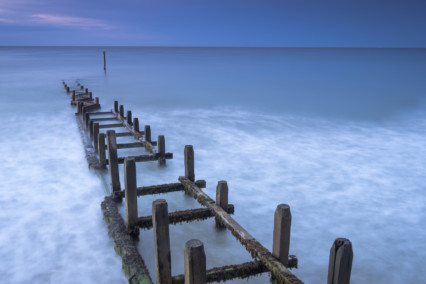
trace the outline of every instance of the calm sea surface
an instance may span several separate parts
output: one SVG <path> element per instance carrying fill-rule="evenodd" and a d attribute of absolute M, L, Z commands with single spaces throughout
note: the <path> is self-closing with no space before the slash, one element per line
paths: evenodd
<path fill-rule="evenodd" d="M 235 205 L 235 219 L 265 246 L 271 250 L 274 209 L 281 203 L 289 204 L 292 211 L 292 229 L 290 253 L 299 257 L 299 268 L 292 271 L 306 283 L 326 283 L 329 250 L 336 237 L 346 237 L 352 241 L 354 253 L 352 283 L 424 283 L 423 263 L 426 258 L 426 99 L 426 49 L 303 49 L 269 48 L 35 48 L 0 47 L 0 154 L 2 161 L 0 168 L 0 283 L 125 283 L 120 259 L 115 253 L 102 218 L 100 204 L 105 194 L 104 178 L 88 170 L 70 98 L 64 91 L 61 80 L 71 85 L 80 82 L 97 96 L 105 110 L 110 109 L 116 99 L 139 118 L 141 125 L 151 125 L 153 137 L 164 134 L 166 138 L 166 151 L 174 153 L 174 160 L 167 160 L 167 168 L 160 168 L 154 163 L 137 163 L 138 186 L 175 182 L 183 173 L 183 148 L 189 144 L 194 145 L 196 178 L 207 180 L 206 192 L 213 197 L 218 180 L 227 180 L 230 189 L 229 202 Z M 172 274 L 183 274 L 183 251 L 186 240 L 197 238 L 205 243 L 208 267 L 245 262 L 251 258 L 229 232 L 215 229 L 214 220 L 171 226 Z M 139 215 L 150 215 L 152 200 L 166 198 L 170 211 L 201 207 L 196 202 L 180 193 L 139 198 Z M 152 231 L 142 231 L 138 245 L 154 277 Z M 269 275 L 249 279 L 249 283 L 268 283 Z M 120 150 L 119 156 L 137 154 L 142 150 Z M 107 50 L 107 72 L 103 70 L 102 50 Z M 232 283 L 248 283 L 245 279 Z"/>

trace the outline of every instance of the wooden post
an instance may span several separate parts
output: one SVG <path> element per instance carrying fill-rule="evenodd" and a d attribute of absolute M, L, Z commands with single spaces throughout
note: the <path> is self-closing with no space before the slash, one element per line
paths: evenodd
<path fill-rule="evenodd" d="M 94 102 L 94 104 L 98 105 L 99 103 L 99 97 L 95 97 Z"/>
<path fill-rule="evenodd" d="M 194 239 L 189 241 L 185 243 L 184 260 L 185 280 L 185 284 L 202 284 L 206 283 L 206 258 L 204 250 L 204 245 L 200 240 Z"/>
<path fill-rule="evenodd" d="M 139 132 L 140 131 L 139 128 L 139 122 L 138 118 L 133 118 L 133 127 L 135 132 Z"/>
<path fill-rule="evenodd" d="M 103 168 L 106 168 L 106 151 L 105 138 L 105 134 L 101 133 L 99 133 L 98 136 L 98 150 L 100 166 Z"/>
<path fill-rule="evenodd" d="M 77 107 L 77 112 L 79 115 L 82 111 L 82 102 L 78 102 Z"/>
<path fill-rule="evenodd" d="M 134 159 L 126 158 L 124 162 L 124 168 L 125 190 L 125 198 L 126 220 L 126 230 L 128 234 L 135 236 L 139 235 L 138 218 L 137 192 L 136 169 L 136 165 Z"/>
<path fill-rule="evenodd" d="M 118 113 L 119 110 L 118 101 L 114 101 L 114 112 Z"/>
<path fill-rule="evenodd" d="M 228 187 L 227 182 L 222 180 L 218 182 L 216 190 L 216 204 L 219 206 L 227 212 L 228 208 Z M 221 228 L 225 227 L 216 219 L 215 221 L 216 227 Z"/>
<path fill-rule="evenodd" d="M 170 247 L 169 226 L 168 205 L 165 199 L 158 199 L 152 203 L 152 218 L 154 234 L 155 260 L 157 275 L 157 279 L 156 283 L 167 284 L 172 284 L 171 264 Z"/>
<path fill-rule="evenodd" d="M 349 284 L 350 282 L 351 271 L 353 258 L 353 253 L 352 246 L 351 242 L 347 239 L 343 238 L 337 238 L 334 242 L 330 250 L 329 266 L 328 271 L 328 277 L 327 284 Z"/>
<path fill-rule="evenodd" d="M 88 94 L 88 88 L 86 88 L 85 91 L 86 94 Z"/>
<path fill-rule="evenodd" d="M 90 113 L 88 112 L 86 112 L 85 116 L 85 120 L 84 121 L 86 125 L 86 128 L 88 128 L 90 119 Z"/>
<path fill-rule="evenodd" d="M 104 63 L 104 70 L 106 70 L 106 51 L 103 51 Z"/>
<path fill-rule="evenodd" d="M 72 91 L 71 102 L 75 101 L 75 91 L 74 90 Z"/>
<path fill-rule="evenodd" d="M 92 92 L 89 92 L 89 98 L 92 99 L 93 99 L 92 96 Z"/>
<path fill-rule="evenodd" d="M 119 106 L 119 111 L 120 117 L 124 118 L 124 106 L 122 105 Z"/>
<path fill-rule="evenodd" d="M 82 91 L 84 88 L 84 86 L 82 84 L 81 87 L 80 87 Z"/>
<path fill-rule="evenodd" d="M 111 185 L 112 192 L 112 196 L 117 200 L 122 200 L 121 193 L 121 189 L 119 175 L 118 161 L 117 152 L 116 135 L 114 130 L 108 130 L 107 133 L 107 138 L 108 158 L 109 170 Z"/>
<path fill-rule="evenodd" d="M 184 151 L 184 155 L 185 173 L 185 177 L 189 179 L 189 180 L 193 182 L 195 181 L 194 162 L 194 155 L 193 146 L 191 145 L 186 145 Z"/>
<path fill-rule="evenodd" d="M 66 88 L 66 92 L 69 93 L 70 91 L 70 87 L 67 86 Z"/>
<path fill-rule="evenodd" d="M 98 151 L 98 140 L 97 142 L 99 131 L 99 123 L 93 123 L 93 137 L 94 145 L 94 149 L 97 154 Z"/>
<path fill-rule="evenodd" d="M 129 109 L 127 112 L 126 119 L 128 125 L 132 125 L 132 113 Z"/>
<path fill-rule="evenodd" d="M 291 214 L 289 205 L 285 204 L 281 204 L 277 206 L 274 216 L 273 246 L 272 254 L 286 267 L 288 267 L 288 260 L 290 241 L 291 219 Z"/>
<path fill-rule="evenodd" d="M 151 142 L 151 132 L 150 125 L 145 125 L 144 129 L 145 141 L 150 142 Z"/>
<path fill-rule="evenodd" d="M 92 119 L 89 123 L 89 129 L 90 135 L 90 139 L 93 139 L 94 135 L 93 130 L 93 126 L 94 122 Z"/>
<path fill-rule="evenodd" d="M 159 135 L 158 138 L 158 152 L 160 155 L 160 157 L 158 159 L 158 163 L 160 166 L 164 166 L 166 164 L 166 160 L 164 154 L 165 156 L 165 139 L 164 135 Z"/>

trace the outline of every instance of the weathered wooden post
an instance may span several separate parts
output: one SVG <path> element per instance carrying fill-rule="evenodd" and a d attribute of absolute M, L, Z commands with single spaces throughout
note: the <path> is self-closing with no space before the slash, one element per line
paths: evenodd
<path fill-rule="evenodd" d="M 150 125 L 145 125 L 144 129 L 145 141 L 147 142 L 151 142 L 151 132 Z"/>
<path fill-rule="evenodd" d="M 118 113 L 119 110 L 118 101 L 114 101 L 114 112 Z"/>
<path fill-rule="evenodd" d="M 120 117 L 124 118 L 124 106 L 122 105 L 120 105 L 119 110 Z"/>
<path fill-rule="evenodd" d="M 78 102 L 77 107 L 77 113 L 80 114 L 81 114 L 82 110 L 82 102 Z"/>
<path fill-rule="evenodd" d="M 139 132 L 140 131 L 139 128 L 139 122 L 138 118 L 133 118 L 133 127 L 135 132 Z"/>
<path fill-rule="evenodd" d="M 128 125 L 132 125 L 132 113 L 129 109 L 127 112 L 126 119 L 126 121 Z"/>
<path fill-rule="evenodd" d="M 86 125 L 86 128 L 90 127 L 89 126 L 90 118 L 90 113 L 88 112 L 85 113 L 85 117 L 84 121 Z"/>
<path fill-rule="evenodd" d="M 98 105 L 99 103 L 99 97 L 95 97 L 94 102 L 95 105 Z"/>
<path fill-rule="evenodd" d="M 193 146 L 191 145 L 186 145 L 184 149 L 184 155 L 185 173 L 185 177 L 194 182 L 195 181 L 194 162 L 194 155 Z"/>
<path fill-rule="evenodd" d="M 164 135 L 159 135 L 158 138 L 158 152 L 160 155 L 160 157 L 158 159 L 158 163 L 161 167 L 162 166 L 166 164 L 165 153 L 165 139 Z"/>
<path fill-rule="evenodd" d="M 206 283 L 206 258 L 203 244 L 200 240 L 194 239 L 186 242 L 185 246 L 184 257 L 185 282 L 185 284 L 202 284 Z"/>
<path fill-rule="evenodd" d="M 89 98 L 92 99 L 93 99 L 92 94 L 92 92 L 89 92 Z"/>
<path fill-rule="evenodd" d="M 104 63 L 104 70 L 106 70 L 106 51 L 103 51 Z"/>
<path fill-rule="evenodd" d="M 71 99 L 71 103 L 75 101 L 75 92 L 73 89 Z"/>
<path fill-rule="evenodd" d="M 134 159 L 126 158 L 124 162 L 124 168 L 125 190 L 125 198 L 126 220 L 126 230 L 128 234 L 135 236 L 139 236 L 138 218 L 137 195 L 136 167 L 135 161 Z"/>
<path fill-rule="evenodd" d="M 98 145 L 97 141 L 99 132 L 99 123 L 93 123 L 93 137 L 94 145 L 94 149 L 97 154 L 98 151 Z"/>
<path fill-rule="evenodd" d="M 89 123 L 89 127 L 90 139 L 93 139 L 94 136 L 93 133 L 94 135 L 93 130 L 93 126 L 94 122 L 92 119 Z"/>
<path fill-rule="evenodd" d="M 88 94 L 88 88 L 85 88 L 85 93 Z"/>
<path fill-rule="evenodd" d="M 172 284 L 171 264 L 170 247 L 169 226 L 168 205 L 165 199 L 158 199 L 152 203 L 152 218 L 154 234 L 155 260 L 157 275 L 157 279 L 156 283 L 167 284 Z"/>
<path fill-rule="evenodd" d="M 107 137 L 108 159 L 108 165 L 110 177 L 112 193 L 112 196 L 117 200 L 122 200 L 120 183 L 119 174 L 118 161 L 117 152 L 116 135 L 114 130 L 108 130 L 107 133 Z"/>
<path fill-rule="evenodd" d="M 226 211 L 227 213 L 228 211 L 228 187 L 227 182 L 222 180 L 218 182 L 216 190 L 216 204 Z M 224 228 L 224 227 L 217 219 L 215 220 L 216 226 L 216 227 L 220 228 Z"/>
<path fill-rule="evenodd" d="M 98 136 L 98 150 L 100 166 L 103 168 L 107 167 L 106 166 L 106 152 L 105 137 L 106 137 L 104 133 L 99 133 Z"/>
<path fill-rule="evenodd" d="M 353 257 L 352 243 L 348 239 L 344 238 L 337 238 L 334 242 L 330 250 L 329 266 L 328 271 L 328 277 L 327 284 L 349 284 L 350 280 Z"/>
<path fill-rule="evenodd" d="M 70 91 L 70 87 L 67 86 L 66 88 L 66 92 L 69 93 Z"/>
<path fill-rule="evenodd" d="M 84 86 L 82 84 L 81 87 L 80 87 L 82 91 L 84 88 Z"/>
<path fill-rule="evenodd" d="M 288 260 L 290 241 L 291 219 L 291 214 L 289 205 L 285 204 L 281 204 L 277 206 L 274 216 L 273 246 L 272 254 L 279 259 L 282 264 L 286 267 L 288 267 Z"/>

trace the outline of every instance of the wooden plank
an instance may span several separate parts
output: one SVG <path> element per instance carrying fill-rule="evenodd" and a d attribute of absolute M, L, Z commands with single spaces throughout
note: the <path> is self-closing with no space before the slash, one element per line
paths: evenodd
<path fill-rule="evenodd" d="M 136 142 L 132 143 L 118 143 L 117 145 L 117 149 L 125 149 L 130 148 L 145 147 L 139 142 Z"/>
<path fill-rule="evenodd" d="M 165 184 L 149 186 L 139 187 L 137 189 L 137 195 L 140 196 L 148 195 L 161 194 L 172 192 L 183 191 L 185 190 L 182 184 L 180 183 L 172 183 L 168 184 Z M 198 180 L 194 182 L 196 183 L 199 188 L 205 188 L 206 186 L 206 181 L 204 180 Z M 122 194 L 123 198 L 125 196 L 125 192 L 123 191 L 122 190 Z"/>
<path fill-rule="evenodd" d="M 125 159 L 126 158 L 133 158 L 137 162 L 138 162 L 157 161 L 160 156 L 160 154 L 156 153 L 152 155 L 128 156 L 128 157 L 119 157 L 118 160 L 118 164 L 123 164 Z M 173 157 L 173 153 L 165 153 L 164 157 L 166 158 L 164 159 L 172 159 Z M 108 158 L 107 160 L 107 164 L 109 164 Z"/>
<path fill-rule="evenodd" d="M 133 133 L 129 132 L 119 132 L 121 133 L 116 133 L 116 137 L 122 137 L 133 136 Z"/>
<path fill-rule="evenodd" d="M 109 124 L 99 125 L 99 128 L 113 128 L 118 127 L 122 127 L 124 126 L 120 123 L 116 123 L 118 124 Z"/>
<path fill-rule="evenodd" d="M 184 177 L 179 177 L 179 181 L 184 185 L 186 192 L 192 196 L 201 204 L 209 208 L 214 215 L 225 227 L 229 229 L 232 233 L 244 246 L 251 255 L 256 258 L 259 258 L 273 275 L 278 283 L 288 284 L 289 283 L 304 283 L 294 275 L 276 258 L 240 225 L 224 210 L 219 206 L 206 194 L 197 187 L 195 183 Z"/>
<path fill-rule="evenodd" d="M 112 114 L 112 112 L 110 111 L 106 111 L 108 112 L 92 112 L 91 111 L 90 116 L 95 115 L 101 115 Z"/>
<path fill-rule="evenodd" d="M 102 118 L 93 118 L 89 120 L 94 121 L 110 121 L 115 120 L 113 121 L 117 120 L 116 117 L 104 117 Z M 90 114 L 92 113 L 87 113 Z"/>

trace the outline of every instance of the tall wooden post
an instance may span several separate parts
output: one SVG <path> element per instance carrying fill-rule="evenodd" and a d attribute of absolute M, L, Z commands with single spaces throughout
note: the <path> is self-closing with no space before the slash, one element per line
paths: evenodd
<path fill-rule="evenodd" d="M 165 139 L 164 135 L 159 135 L 158 138 L 158 152 L 160 155 L 160 157 L 158 159 L 158 163 L 161 167 L 162 166 L 166 164 L 165 153 Z"/>
<path fill-rule="evenodd" d="M 145 125 L 144 129 L 145 141 L 147 142 L 151 142 L 151 132 L 150 125 Z"/>
<path fill-rule="evenodd" d="M 157 279 L 156 283 L 167 284 L 172 284 L 171 264 L 170 247 L 169 226 L 168 205 L 165 199 L 158 199 L 152 203 L 152 217 L 154 233 L 155 260 L 157 275 Z"/>
<path fill-rule="evenodd" d="M 132 113 L 129 109 L 127 112 L 126 119 L 126 121 L 128 125 L 132 125 Z"/>
<path fill-rule="evenodd" d="M 125 190 L 125 198 L 126 220 L 126 230 L 128 234 L 135 236 L 139 236 L 138 217 L 137 192 L 136 169 L 135 159 L 126 158 L 124 162 L 124 168 Z"/>
<path fill-rule="evenodd" d="M 185 280 L 185 284 L 202 284 L 206 283 L 206 258 L 203 244 L 200 240 L 194 239 L 189 241 L 185 243 L 184 260 Z"/>
<path fill-rule="evenodd" d="M 104 70 L 106 70 L 106 51 L 103 51 L 104 63 Z"/>
<path fill-rule="evenodd" d="M 282 264 L 286 267 L 288 267 L 288 260 L 290 241 L 291 219 L 291 214 L 289 205 L 285 204 L 281 204 L 277 206 L 274 216 L 273 246 L 272 254 L 279 259 Z"/>
<path fill-rule="evenodd" d="M 124 106 L 122 105 L 119 106 L 119 111 L 120 117 L 124 118 Z"/>
<path fill-rule="evenodd" d="M 117 152 L 116 135 L 114 130 L 108 130 L 107 132 L 108 160 L 108 165 L 110 177 L 112 193 L 112 196 L 117 200 L 122 200 L 121 193 L 121 189 L 119 175 L 118 161 Z"/>
<path fill-rule="evenodd" d="M 93 123 L 93 133 L 94 149 L 97 154 L 98 152 L 98 140 L 97 142 L 99 131 L 99 123 Z"/>
<path fill-rule="evenodd" d="M 98 150 L 100 166 L 103 168 L 106 168 L 106 152 L 105 137 L 106 137 L 104 133 L 99 133 L 98 136 Z"/>
<path fill-rule="evenodd" d="M 119 108 L 118 101 L 114 101 L 114 112 L 118 113 L 119 112 Z"/>
<path fill-rule="evenodd" d="M 194 161 L 194 153 L 193 146 L 191 145 L 186 145 L 184 149 L 184 155 L 185 173 L 185 177 L 194 182 L 195 180 Z"/>
<path fill-rule="evenodd" d="M 216 190 L 216 204 L 226 211 L 227 213 L 228 211 L 228 187 L 227 182 L 222 180 L 218 182 Z M 216 225 L 216 227 L 221 228 L 225 227 L 216 219 L 215 221 Z"/>
<path fill-rule="evenodd" d="M 139 132 L 140 131 L 139 128 L 139 122 L 138 118 L 133 118 L 133 127 L 135 132 Z"/>
<path fill-rule="evenodd" d="M 352 246 L 351 242 L 347 239 L 343 238 L 337 238 L 334 242 L 330 250 L 329 266 L 328 273 L 328 277 L 327 284 L 349 284 L 350 282 L 351 271 L 353 258 L 353 253 Z"/>

